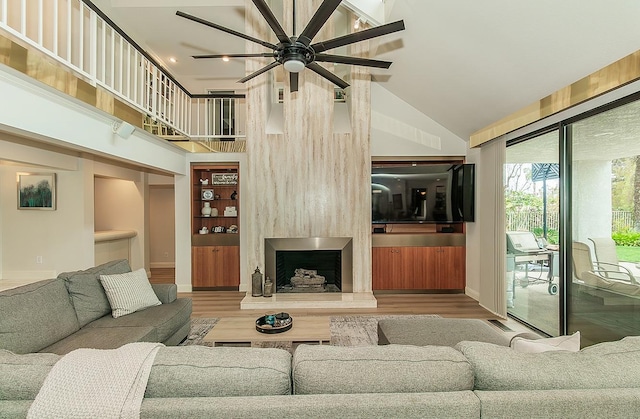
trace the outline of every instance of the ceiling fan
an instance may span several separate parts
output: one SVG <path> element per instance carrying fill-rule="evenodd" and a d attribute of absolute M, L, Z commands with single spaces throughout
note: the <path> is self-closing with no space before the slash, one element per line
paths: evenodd
<path fill-rule="evenodd" d="M 381 36 L 406 29 L 402 20 L 324 41 L 311 44 L 313 39 L 340 4 L 342 0 L 324 0 L 307 25 L 299 35 L 289 38 L 267 4 L 265 0 L 252 0 L 277 37 L 279 44 L 274 44 L 261 40 L 183 12 L 177 10 L 176 15 L 262 45 L 274 51 L 269 53 L 196 55 L 192 57 L 197 59 L 216 58 L 226 58 L 273 57 L 273 62 L 237 81 L 243 83 L 282 64 L 289 73 L 291 93 L 298 90 L 298 73 L 305 68 L 309 69 L 343 89 L 350 85 L 346 82 L 316 62 L 326 62 L 382 68 L 389 68 L 391 62 L 354 57 L 326 54 L 324 52 L 332 49 Z M 293 6 L 293 31 L 295 35 L 295 0 Z"/>

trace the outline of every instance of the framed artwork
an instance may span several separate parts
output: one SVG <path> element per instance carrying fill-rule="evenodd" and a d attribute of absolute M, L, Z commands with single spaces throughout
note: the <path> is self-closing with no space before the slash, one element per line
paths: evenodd
<path fill-rule="evenodd" d="M 17 179 L 18 209 L 56 210 L 56 173 L 19 173 Z"/>

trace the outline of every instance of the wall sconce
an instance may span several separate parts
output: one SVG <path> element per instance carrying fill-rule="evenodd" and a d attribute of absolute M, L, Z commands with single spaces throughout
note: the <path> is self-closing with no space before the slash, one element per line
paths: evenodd
<path fill-rule="evenodd" d="M 127 139 L 131 136 L 135 129 L 135 126 L 131 125 L 131 124 L 124 121 L 114 121 L 112 127 L 113 132 L 123 139 Z"/>
<path fill-rule="evenodd" d="M 357 30 L 359 29 L 361 25 L 363 25 L 367 23 L 367 20 L 361 17 L 358 17 L 354 23 L 354 29 Z"/>

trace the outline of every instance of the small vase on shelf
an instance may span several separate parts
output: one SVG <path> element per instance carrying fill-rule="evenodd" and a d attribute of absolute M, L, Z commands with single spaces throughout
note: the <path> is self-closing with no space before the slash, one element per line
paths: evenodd
<path fill-rule="evenodd" d="M 201 214 L 205 217 L 210 217 L 212 214 L 212 209 L 209 202 L 206 202 L 205 201 L 204 206 L 201 210 Z M 217 210 L 216 211 L 217 213 Z"/>
<path fill-rule="evenodd" d="M 264 287 L 263 294 L 264 297 L 271 297 L 273 292 L 273 284 L 272 280 L 268 277 L 267 277 L 264 283 Z"/>
<path fill-rule="evenodd" d="M 217 217 L 218 215 L 218 209 L 214 207 L 211 208 L 211 212 L 210 216 L 213 217 Z"/>

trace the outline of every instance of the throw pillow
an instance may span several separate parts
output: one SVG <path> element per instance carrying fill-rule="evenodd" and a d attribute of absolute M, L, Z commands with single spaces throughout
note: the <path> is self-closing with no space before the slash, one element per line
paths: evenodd
<path fill-rule="evenodd" d="M 104 289 L 112 309 L 112 317 L 117 318 L 153 306 L 162 305 L 150 284 L 145 270 L 142 268 L 135 271 L 121 274 L 107 275 L 100 275 L 100 281 Z"/>
<path fill-rule="evenodd" d="M 537 339 L 533 340 L 520 337 L 515 337 L 511 342 L 511 348 L 519 352 L 528 353 L 539 353 L 551 351 L 565 351 L 578 352 L 580 349 L 580 332 L 578 331 L 572 335 L 549 338 Z"/>

